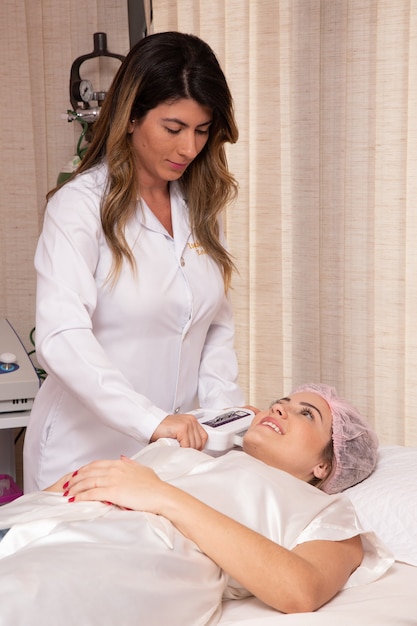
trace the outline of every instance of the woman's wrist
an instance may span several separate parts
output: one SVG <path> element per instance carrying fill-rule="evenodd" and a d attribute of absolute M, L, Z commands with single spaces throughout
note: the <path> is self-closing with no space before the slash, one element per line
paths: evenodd
<path fill-rule="evenodd" d="M 167 519 L 179 530 L 186 536 L 191 538 L 188 529 L 194 524 L 192 523 L 194 509 L 204 505 L 193 497 L 180 489 L 163 481 L 158 490 L 154 513 L 162 516 Z"/>

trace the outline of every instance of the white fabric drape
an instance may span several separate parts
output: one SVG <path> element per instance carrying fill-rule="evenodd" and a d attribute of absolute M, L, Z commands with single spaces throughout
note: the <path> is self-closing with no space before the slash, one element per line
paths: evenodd
<path fill-rule="evenodd" d="M 417 316 L 417 148 L 417 0 L 157 0 L 153 0 L 153 31 L 176 30 L 198 34 L 214 48 L 223 66 L 235 99 L 240 139 L 229 151 L 229 163 L 240 184 L 239 200 L 227 213 L 227 237 L 241 274 L 235 278 L 233 295 L 237 327 L 237 344 L 242 384 L 251 403 L 262 405 L 301 382 L 315 379 L 334 385 L 374 422 L 383 443 L 417 445 L 417 334 L 414 327 Z M 68 88 L 70 66 L 76 57 L 92 50 L 93 32 L 107 32 L 109 50 L 125 55 L 129 46 L 126 3 L 107 0 L 64 3 L 57 0 L 2 0 L 0 11 L 2 167 L 0 171 L 0 316 L 8 317 L 25 340 L 34 322 L 34 292 L 33 253 L 39 231 L 45 193 L 55 182 L 57 174 L 74 152 L 80 129 L 60 118 L 69 107 Z"/>

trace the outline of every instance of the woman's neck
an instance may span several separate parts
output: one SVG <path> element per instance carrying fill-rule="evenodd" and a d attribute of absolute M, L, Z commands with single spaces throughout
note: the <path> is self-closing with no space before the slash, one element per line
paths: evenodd
<path fill-rule="evenodd" d="M 160 186 L 156 186 L 140 187 L 140 195 L 150 209 L 171 236 L 173 236 L 173 232 L 170 197 L 168 184 L 163 188 Z"/>

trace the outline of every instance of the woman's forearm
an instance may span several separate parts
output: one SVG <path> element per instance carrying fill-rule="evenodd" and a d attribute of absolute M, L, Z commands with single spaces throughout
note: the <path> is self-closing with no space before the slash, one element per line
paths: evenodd
<path fill-rule="evenodd" d="M 170 485 L 166 484 L 160 514 L 168 519 L 186 536 L 197 544 L 201 550 L 254 595 L 272 607 L 283 612 L 294 612 L 313 611 L 332 598 L 344 584 L 361 559 L 361 543 L 359 538 L 342 542 L 313 542 L 299 546 L 293 551 L 289 551 Z"/>

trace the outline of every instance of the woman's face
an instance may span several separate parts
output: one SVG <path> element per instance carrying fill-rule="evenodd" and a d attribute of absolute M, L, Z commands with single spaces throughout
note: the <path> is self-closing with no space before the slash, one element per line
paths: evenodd
<path fill-rule="evenodd" d="M 323 460 L 322 452 L 330 441 L 332 432 L 332 417 L 330 409 L 327 403 L 320 395 L 310 392 L 300 392 L 274 402 L 269 409 L 257 413 L 243 440 L 243 448 L 247 453 L 271 466 L 285 471 L 305 481 L 310 481 L 313 477 L 324 478 L 329 468 Z"/>
<path fill-rule="evenodd" d="M 144 118 L 138 121 L 132 121 L 129 127 L 133 146 L 137 159 L 138 172 L 140 185 L 144 186 L 161 185 L 176 180 L 181 177 L 187 167 L 203 149 L 208 140 L 210 127 L 212 120 L 212 112 L 210 108 L 202 106 L 192 99 L 182 99 L 169 103 L 163 103 L 148 112 Z"/>

